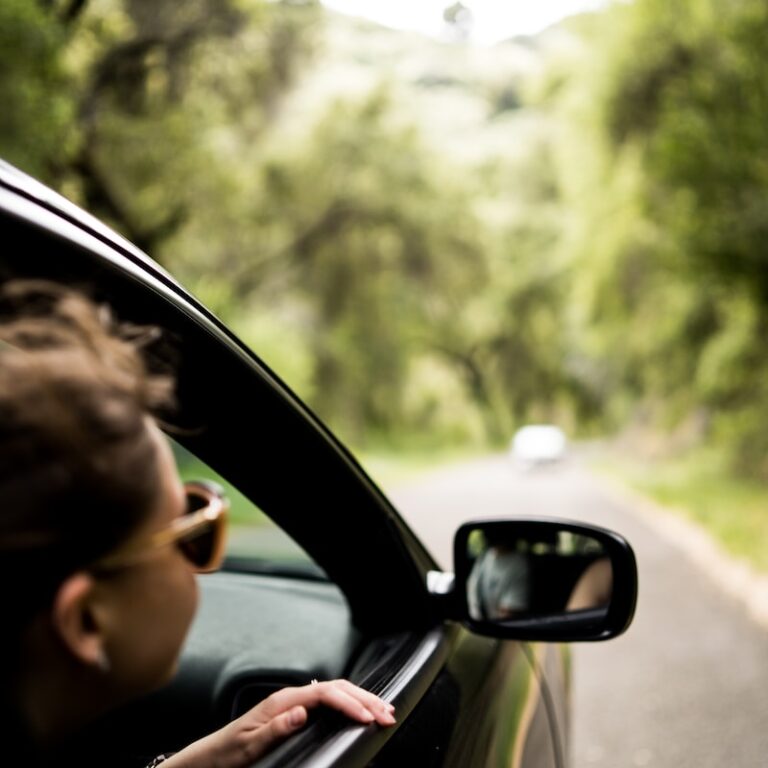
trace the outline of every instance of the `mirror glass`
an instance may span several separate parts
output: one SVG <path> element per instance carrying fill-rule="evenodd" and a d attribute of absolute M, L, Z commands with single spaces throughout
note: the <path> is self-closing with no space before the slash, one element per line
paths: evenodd
<path fill-rule="evenodd" d="M 553 526 L 547 525 L 529 528 L 484 526 L 469 531 L 466 541 L 466 554 L 470 565 L 466 586 L 468 615 L 475 621 L 511 621 L 531 619 L 548 615 L 564 618 L 600 620 L 607 614 L 613 590 L 613 574 L 611 560 L 599 539 Z"/>

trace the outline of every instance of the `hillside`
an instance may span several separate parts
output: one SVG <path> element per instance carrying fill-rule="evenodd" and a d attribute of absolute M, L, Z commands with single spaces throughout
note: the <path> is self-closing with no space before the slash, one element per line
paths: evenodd
<path fill-rule="evenodd" d="M 399 31 L 365 20 L 327 11 L 314 64 L 286 105 L 284 117 L 285 130 L 300 133 L 314 123 L 314 117 L 336 99 L 361 96 L 379 87 L 385 87 L 403 108 L 400 112 L 421 128 L 430 145 L 457 163 L 477 163 L 501 153 L 514 153 L 520 131 L 525 131 L 530 118 L 521 108 L 531 87 L 541 75 L 545 62 L 555 56 L 565 55 L 579 42 L 567 25 L 557 25 L 534 37 L 518 37 L 491 47 L 482 47 L 440 41 L 412 32 Z"/>

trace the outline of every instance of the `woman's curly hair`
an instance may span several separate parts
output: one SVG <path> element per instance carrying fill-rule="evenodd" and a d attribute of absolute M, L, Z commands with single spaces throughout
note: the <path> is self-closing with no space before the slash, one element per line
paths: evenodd
<path fill-rule="evenodd" d="M 7 609 L 19 626 L 47 604 L 62 579 L 115 548 L 141 524 L 159 490 L 155 448 L 146 425 L 149 414 L 172 403 L 173 380 L 168 376 L 149 373 L 141 349 L 159 334 L 158 330 L 117 323 L 110 310 L 69 287 L 45 281 L 15 280 L 0 286 L 0 583 Z"/>

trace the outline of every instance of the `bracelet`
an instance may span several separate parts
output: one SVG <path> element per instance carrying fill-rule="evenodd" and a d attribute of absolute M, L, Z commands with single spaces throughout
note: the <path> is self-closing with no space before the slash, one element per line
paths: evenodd
<path fill-rule="evenodd" d="M 172 756 L 175 753 L 167 753 L 156 756 L 150 763 L 147 764 L 146 768 L 155 768 L 160 765 Z"/>

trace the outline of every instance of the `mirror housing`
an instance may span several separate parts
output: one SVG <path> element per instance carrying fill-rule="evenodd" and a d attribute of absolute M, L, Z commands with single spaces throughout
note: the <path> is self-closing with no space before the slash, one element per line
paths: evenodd
<path fill-rule="evenodd" d="M 521 518 L 514 520 L 492 520 L 468 522 L 460 527 L 454 538 L 455 579 L 449 593 L 454 616 L 475 633 L 509 639 L 558 642 L 605 640 L 623 633 L 631 622 L 636 605 L 638 580 L 635 555 L 625 539 L 609 530 L 565 520 Z"/>

